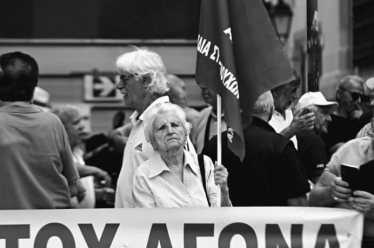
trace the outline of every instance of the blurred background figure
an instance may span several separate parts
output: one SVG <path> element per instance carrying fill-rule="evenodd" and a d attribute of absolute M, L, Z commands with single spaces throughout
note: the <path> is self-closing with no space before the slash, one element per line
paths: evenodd
<path fill-rule="evenodd" d="M 364 125 L 359 122 L 359 119 L 363 112 L 360 105 L 361 101 L 361 97 L 364 93 L 364 81 L 361 77 L 353 75 L 348 75 L 341 80 L 336 91 L 336 100 L 339 105 L 338 107 L 331 116 L 332 120 L 331 124 L 329 126 L 328 133 L 322 136 L 323 139 L 326 145 L 327 153 L 329 158 L 341 145 L 350 140 L 355 138 L 359 131 Z"/>
<path fill-rule="evenodd" d="M 111 184 L 111 178 L 106 171 L 94 166 L 87 166 L 83 158 L 85 151 L 82 141 L 86 134 L 82 121 L 84 117 L 80 113 L 78 108 L 72 105 L 63 105 L 53 109 L 52 112 L 58 116 L 62 122 L 68 135 L 71 148 L 73 152 L 74 161 L 80 176 L 81 177 L 80 182 L 85 191 L 85 196 L 80 198 L 78 193 L 78 208 L 95 208 L 97 202 L 104 201 L 109 205 L 114 206 L 114 190 Z"/>
<path fill-rule="evenodd" d="M 50 98 L 50 94 L 45 90 L 37 86 L 35 89 L 32 100 L 33 104 L 42 110 L 46 112 L 50 112 L 51 110 Z"/>
<path fill-rule="evenodd" d="M 193 125 L 194 126 L 191 133 L 191 139 L 196 149 L 196 151 L 199 155 L 201 153 L 204 147 L 213 136 L 217 135 L 217 94 L 212 90 L 198 83 L 201 89 L 201 92 L 203 99 L 209 106 L 201 111 L 197 120 Z M 221 118 L 221 132 L 227 131 L 227 126 L 224 120 L 224 115 L 222 111 Z"/>
<path fill-rule="evenodd" d="M 168 74 L 167 77 L 168 84 L 169 90 L 167 94 L 169 97 L 170 102 L 175 104 L 179 106 L 184 110 L 186 114 L 186 118 L 187 122 L 191 123 L 193 128 L 199 116 L 199 112 L 193 108 L 190 108 L 188 104 L 188 99 L 186 90 L 186 86 L 183 80 L 178 77 L 177 76 L 172 74 Z"/>
<path fill-rule="evenodd" d="M 119 173 L 121 169 L 124 150 L 126 145 L 129 134 L 132 128 L 132 124 L 130 121 L 126 126 L 124 123 L 126 116 L 123 111 L 117 111 L 112 120 L 112 129 L 108 131 L 108 135 L 100 134 L 95 135 L 91 138 L 97 139 L 96 146 L 87 146 L 87 140 L 86 143 L 86 152 L 84 155 L 84 159 L 86 163 L 95 166 L 108 172 L 112 179 L 112 184 L 114 188 L 116 187 Z"/>

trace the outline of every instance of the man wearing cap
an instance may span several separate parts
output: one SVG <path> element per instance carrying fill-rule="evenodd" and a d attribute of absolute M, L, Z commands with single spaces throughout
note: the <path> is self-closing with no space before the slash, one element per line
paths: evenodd
<path fill-rule="evenodd" d="M 330 114 L 337 108 L 338 104 L 335 102 L 331 102 L 327 101 L 321 92 L 309 92 L 302 95 L 296 107 L 296 111 L 301 111 L 305 113 L 311 112 L 315 113 L 314 126 L 313 130 L 305 130 L 296 134 L 299 145 L 299 151 L 308 178 L 314 185 L 322 173 L 328 161 L 327 155 L 325 149 L 325 145 L 320 135 L 324 134 L 328 132 L 328 127 L 331 121 L 331 117 Z"/>
<path fill-rule="evenodd" d="M 327 152 L 329 157 L 343 144 L 348 141 L 355 138 L 358 132 L 364 126 L 359 124 L 359 119 L 363 112 L 360 106 L 361 96 L 363 95 L 364 91 L 363 79 L 354 75 L 348 75 L 341 80 L 336 91 L 336 100 L 339 105 L 338 107 L 331 116 L 332 121 L 328 129 L 328 133 L 322 137 L 326 145 Z"/>

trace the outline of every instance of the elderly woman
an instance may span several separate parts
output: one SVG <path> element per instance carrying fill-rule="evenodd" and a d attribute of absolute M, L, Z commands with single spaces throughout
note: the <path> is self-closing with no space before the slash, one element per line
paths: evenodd
<path fill-rule="evenodd" d="M 155 208 L 187 207 L 230 206 L 227 183 L 228 174 L 226 168 L 221 165 L 214 167 L 210 158 L 205 156 L 204 158 L 205 178 L 202 178 L 200 168 L 196 157 L 184 149 L 190 130 L 190 125 L 186 121 L 186 117 L 185 113 L 179 106 L 169 103 L 162 103 L 154 106 L 145 113 L 144 122 L 144 131 L 146 139 L 153 147 L 155 151 L 151 158 L 139 166 L 134 176 L 133 189 L 133 194 L 136 207 Z M 216 185 L 221 185 L 221 200 L 220 205 L 217 201 L 219 187 Z M 202 179 L 206 184 L 206 192 L 204 189 Z"/>

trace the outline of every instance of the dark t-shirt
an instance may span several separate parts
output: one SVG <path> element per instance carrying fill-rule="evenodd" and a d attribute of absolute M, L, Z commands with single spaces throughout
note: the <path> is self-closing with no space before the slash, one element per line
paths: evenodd
<path fill-rule="evenodd" d="M 290 141 L 284 137 L 276 133 L 270 125 L 261 119 L 254 117 L 253 122 L 249 127 L 244 130 L 246 149 L 246 154 L 243 162 L 233 153 L 228 149 L 227 142 L 227 131 L 222 134 L 222 163 L 227 169 L 229 174 L 228 183 L 230 198 L 233 206 L 288 206 L 287 200 L 305 195 L 309 190 L 309 186 L 300 156 Z M 217 138 L 215 135 L 204 148 L 202 153 L 210 157 L 215 161 L 217 157 Z"/>
<path fill-rule="evenodd" d="M 350 140 L 355 138 L 357 134 L 360 130 L 363 127 L 361 123 L 356 120 L 350 120 L 347 118 L 331 114 L 332 121 L 329 125 L 328 129 L 328 133 L 321 136 L 325 144 L 326 148 L 326 153 L 329 159 L 332 155 L 329 150 L 333 146 L 338 143 L 344 142 L 344 143 Z"/>
<path fill-rule="evenodd" d="M 325 167 L 328 162 L 325 146 L 324 142 L 320 136 L 316 134 L 311 130 L 301 132 L 296 135 L 298 142 L 298 150 L 300 154 L 305 171 L 306 171 L 307 177 L 310 180 L 314 183 L 316 183 L 316 181 L 320 176 L 323 172 Z"/>

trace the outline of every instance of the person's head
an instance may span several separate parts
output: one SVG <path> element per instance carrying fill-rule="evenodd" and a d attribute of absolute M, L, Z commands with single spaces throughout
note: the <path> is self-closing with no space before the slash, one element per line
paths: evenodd
<path fill-rule="evenodd" d="M 177 105 L 170 103 L 161 103 L 157 104 L 149 110 L 145 116 L 143 121 L 145 137 L 148 142 L 153 146 L 154 150 L 163 153 L 173 149 L 183 149 L 183 146 L 187 143 L 187 138 L 190 132 L 191 126 L 186 120 L 186 115 L 182 108 Z"/>
<path fill-rule="evenodd" d="M 201 89 L 202 99 L 203 97 L 204 102 L 213 107 L 213 110 L 216 111 L 217 105 L 217 93 L 214 92 L 214 91 L 207 87 L 197 82 L 198 85 Z"/>
<path fill-rule="evenodd" d="M 338 103 L 334 102 L 327 101 L 321 92 L 308 92 L 301 96 L 298 103 L 295 108 L 296 111 L 303 109 L 307 109 L 307 111 L 311 111 L 315 113 L 314 127 L 314 131 L 318 134 L 328 133 L 328 126 L 332 120 L 331 119 L 331 113 L 333 113 L 338 106 Z"/>
<path fill-rule="evenodd" d="M 372 113 L 374 116 L 374 77 L 373 77 L 366 80 L 365 85 L 366 95 L 370 96 L 369 97 L 369 105 Z"/>
<path fill-rule="evenodd" d="M 158 54 L 143 48 L 136 48 L 136 50 L 123 54 L 117 58 L 116 65 L 120 78 L 119 82 L 116 87 L 124 96 L 125 104 L 141 113 L 148 107 L 151 102 L 164 94 L 168 91 L 166 75 L 166 68 L 161 58 Z"/>
<path fill-rule="evenodd" d="M 0 100 L 9 102 L 22 101 L 30 102 L 32 100 L 35 87 L 37 86 L 38 81 L 39 69 L 36 60 L 29 55 L 19 52 L 10 52 L 12 53 L 7 53 L 0 56 Z"/>
<path fill-rule="evenodd" d="M 171 102 L 183 108 L 188 106 L 186 88 L 184 81 L 178 77 L 172 74 L 167 74 L 167 79 L 169 90 L 167 93 Z"/>
<path fill-rule="evenodd" d="M 290 82 L 279 86 L 271 90 L 272 96 L 273 94 L 274 102 L 275 110 L 276 110 L 281 113 L 288 109 L 297 98 L 296 96 L 298 88 L 300 87 L 301 83 L 299 78 L 296 79 Z"/>
<path fill-rule="evenodd" d="M 354 75 L 349 75 L 345 77 L 344 77 L 339 84 L 336 93 L 336 100 L 339 104 L 339 108 L 340 112 L 344 114 L 349 115 L 352 111 L 360 109 L 359 105 L 361 100 L 360 96 L 364 94 L 364 82 L 362 78 Z"/>
<path fill-rule="evenodd" d="M 61 121 L 63 124 L 67 133 L 71 147 L 73 147 L 77 145 L 84 138 L 86 134 L 84 131 L 84 126 L 82 121 L 84 118 L 77 107 L 72 105 L 62 105 L 64 106 L 59 106 L 52 109 L 52 113 L 53 113 L 58 116 Z"/>
<path fill-rule="evenodd" d="M 45 112 L 50 112 L 51 108 L 50 101 L 50 95 L 48 92 L 41 88 L 37 86 L 34 91 L 33 97 L 32 101 L 34 105 L 35 105 L 40 109 Z"/>
<path fill-rule="evenodd" d="M 271 118 L 274 110 L 274 100 L 272 95 L 270 91 L 266 91 L 266 92 L 259 96 L 254 105 L 252 109 L 252 113 L 254 117 L 255 116 L 264 120 L 268 122 Z"/>

